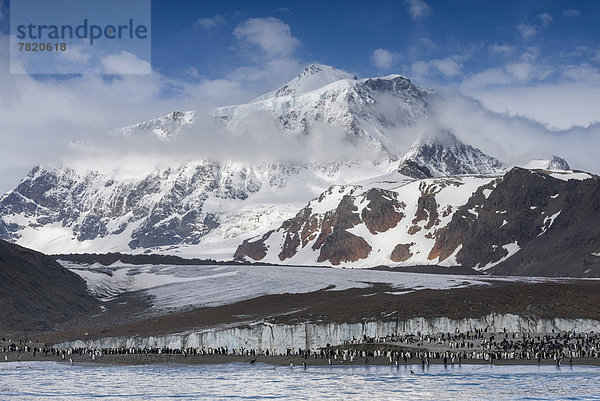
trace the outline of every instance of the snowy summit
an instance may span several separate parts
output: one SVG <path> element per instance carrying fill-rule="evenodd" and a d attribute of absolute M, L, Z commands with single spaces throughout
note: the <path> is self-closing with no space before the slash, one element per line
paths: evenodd
<path fill-rule="evenodd" d="M 572 170 L 566 160 L 560 157 L 551 154 L 551 156 L 539 159 L 535 159 L 526 164 L 526 165 L 523 167 L 527 169 L 540 170 L 559 171 Z"/>

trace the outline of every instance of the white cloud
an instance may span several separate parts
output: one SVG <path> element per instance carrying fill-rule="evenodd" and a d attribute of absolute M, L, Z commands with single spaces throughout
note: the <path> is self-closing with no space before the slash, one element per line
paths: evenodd
<path fill-rule="evenodd" d="M 472 93 L 472 91 L 493 86 L 503 86 L 514 82 L 514 79 L 508 74 L 504 68 L 500 67 L 487 69 L 471 75 L 461 83 L 461 88 L 466 93 Z"/>
<path fill-rule="evenodd" d="M 600 172 L 600 164 L 595 154 L 600 144 L 600 125 L 591 125 L 587 128 L 572 128 L 559 131 L 553 131 L 534 121 L 521 117 L 525 114 L 516 113 L 509 109 L 502 109 L 503 104 L 512 107 L 529 107 L 529 112 L 539 112 L 543 116 L 547 116 L 554 112 L 558 112 L 560 117 L 572 118 L 569 113 L 577 107 L 582 106 L 584 102 L 578 102 L 572 107 L 556 94 L 566 94 L 569 100 L 577 100 L 577 94 L 584 94 L 581 88 L 570 90 L 565 86 L 545 87 L 543 91 L 532 87 L 522 91 L 517 88 L 502 90 L 506 103 L 494 105 L 486 99 L 482 102 L 497 112 L 492 112 L 482 107 L 480 103 L 471 99 L 453 95 L 447 98 L 432 101 L 432 120 L 437 125 L 451 130 L 462 140 L 501 160 L 514 165 L 522 165 L 532 159 L 551 154 L 555 154 L 566 158 L 573 168 L 578 168 L 596 173 Z M 587 91 L 587 101 L 594 99 L 597 103 L 600 94 Z M 545 100 L 551 96 L 549 103 Z M 586 111 L 592 111 L 589 106 Z"/>
<path fill-rule="evenodd" d="M 566 9 L 563 11 L 563 15 L 569 17 L 578 17 L 582 14 L 581 13 L 579 9 Z"/>
<path fill-rule="evenodd" d="M 579 65 L 575 65 L 567 66 L 562 72 L 561 77 L 566 80 L 571 80 L 580 83 L 595 84 L 600 85 L 600 71 L 598 68 L 594 67 L 587 63 L 583 63 Z"/>
<path fill-rule="evenodd" d="M 415 79 L 421 78 L 424 78 L 428 76 L 430 72 L 430 67 L 428 63 L 424 61 L 418 61 L 414 63 L 410 66 L 411 74 Z"/>
<path fill-rule="evenodd" d="M 512 116 L 522 116 L 538 122 L 550 130 L 564 130 L 579 126 L 586 127 L 600 120 L 597 113 L 597 106 L 600 102 L 600 69 L 587 63 L 559 67 L 559 80 L 551 82 L 543 81 L 552 71 L 552 67 L 534 65 L 522 60 L 503 67 L 486 70 L 474 75 L 462 83 L 460 87 L 462 92 L 479 99 L 492 110 Z"/>
<path fill-rule="evenodd" d="M 523 53 L 517 60 L 513 60 L 502 66 L 487 69 L 470 75 L 461 83 L 460 88 L 463 93 L 469 94 L 483 90 L 502 86 L 519 85 L 542 81 L 546 79 L 555 71 L 554 67 L 536 62 L 538 50 L 535 48 L 529 48 L 527 52 Z"/>
<path fill-rule="evenodd" d="M 539 23 L 521 23 L 517 25 L 517 29 L 521 35 L 525 39 L 529 39 L 535 37 L 539 32 L 548 28 L 553 21 L 553 17 L 549 14 L 545 12 L 538 14 L 536 19 Z"/>
<path fill-rule="evenodd" d="M 506 45 L 493 45 L 489 46 L 489 51 L 494 54 L 506 54 L 514 52 L 515 49 L 514 46 L 508 45 L 504 44 Z"/>
<path fill-rule="evenodd" d="M 150 74 L 152 70 L 150 63 L 137 57 L 133 54 L 122 50 L 119 54 L 115 54 L 104 56 L 100 61 L 103 74 Z"/>
<path fill-rule="evenodd" d="M 541 50 L 537 47 L 531 46 L 524 49 L 526 50 L 520 57 L 521 61 L 532 62 L 534 62 L 538 57 L 541 54 Z"/>
<path fill-rule="evenodd" d="M 200 18 L 195 22 L 194 27 L 199 28 L 201 28 L 206 30 L 210 30 L 222 25 L 226 23 L 225 18 L 219 15 L 214 15 L 216 16 L 210 17 Z"/>
<path fill-rule="evenodd" d="M 517 26 L 517 28 L 522 37 L 526 39 L 530 38 L 536 35 L 537 35 L 537 26 L 528 24 L 522 23 Z"/>
<path fill-rule="evenodd" d="M 533 80 L 542 80 L 548 77 L 553 71 L 551 67 L 546 66 L 538 64 L 533 64 L 527 61 L 523 61 L 506 65 L 505 68 L 506 71 L 519 82 L 527 82 Z"/>
<path fill-rule="evenodd" d="M 272 87 L 259 82 L 249 85 L 230 79 L 211 80 L 200 77 L 198 82 L 192 83 L 170 79 L 154 71 L 146 75 L 85 75 L 55 79 L 51 77 L 38 80 L 26 74 L 18 75 L 8 74 L 9 58 L 8 36 L 0 35 L 0 86 L 2 93 L 0 100 L 0 157 L 2 161 L 2 173 L 0 177 L 0 194 L 10 189 L 36 164 L 49 164 L 67 162 L 76 154 L 69 145 L 73 143 L 84 144 L 77 149 L 85 149 L 89 143 L 109 149 L 117 146 L 108 134 L 111 130 L 164 115 L 175 110 L 201 110 L 222 105 L 246 102 Z M 129 55 L 118 54 L 105 58 L 104 65 L 107 71 L 121 72 L 132 67 L 137 73 L 139 67 L 149 67 Z"/>
<path fill-rule="evenodd" d="M 448 57 L 443 59 L 438 59 L 430 61 L 430 64 L 444 75 L 450 77 L 460 75 L 463 66 L 452 57 Z"/>
<path fill-rule="evenodd" d="M 446 77 L 454 77 L 460 75 L 462 71 L 462 65 L 458 60 L 458 56 L 450 56 L 442 59 L 434 59 L 427 62 L 423 61 L 417 61 L 411 65 L 411 71 L 413 76 L 417 79 L 425 79 L 430 78 L 430 75 L 434 73 L 440 73 Z"/>
<path fill-rule="evenodd" d="M 591 55 L 593 52 L 593 50 L 586 46 L 577 46 L 567 51 L 561 51 L 557 54 L 562 58 L 565 59 L 569 59 Z"/>
<path fill-rule="evenodd" d="M 253 65 L 239 67 L 227 76 L 231 80 L 242 83 L 243 86 L 251 90 L 255 88 L 258 92 L 263 88 L 267 88 L 272 89 L 280 86 L 288 81 L 301 70 L 302 64 L 297 60 L 290 58 L 277 59 L 269 60 Z"/>
<path fill-rule="evenodd" d="M 194 67 L 189 67 L 182 70 L 187 75 L 191 77 L 196 79 L 200 79 L 203 78 L 202 74 Z"/>
<path fill-rule="evenodd" d="M 232 33 L 238 42 L 238 50 L 241 49 L 240 55 L 245 58 L 245 65 L 240 66 L 227 75 L 228 79 L 242 83 L 245 89 L 252 92 L 264 92 L 280 86 L 287 82 L 300 71 L 302 64 L 293 55 L 296 48 L 301 45 L 300 41 L 291 34 L 290 27 L 279 19 L 270 17 L 266 18 L 251 18 L 238 25 Z"/>
<path fill-rule="evenodd" d="M 431 7 L 423 0 L 404 0 L 405 4 L 409 5 L 409 12 L 413 20 L 431 15 L 432 11 Z"/>
<path fill-rule="evenodd" d="M 61 57 L 73 63 L 77 63 L 85 65 L 89 64 L 92 58 L 92 49 L 90 45 L 84 44 L 77 44 L 69 46 L 68 50 L 61 54 Z"/>
<path fill-rule="evenodd" d="M 538 122 L 548 129 L 553 130 L 566 130 L 575 127 L 586 127 L 598 121 L 597 105 L 600 101 L 600 86 L 576 83 L 555 83 L 542 85 L 528 86 L 509 86 L 469 93 L 480 100 L 491 110 L 511 116 L 521 116 Z M 600 172 L 600 168 L 596 167 L 595 171 Z"/>
<path fill-rule="evenodd" d="M 428 38 L 421 38 L 420 41 L 426 49 L 431 50 L 433 50 L 437 49 L 438 46 L 432 40 Z"/>
<path fill-rule="evenodd" d="M 553 17 L 547 13 L 545 12 L 540 14 L 536 17 L 540 20 L 541 25 L 545 28 L 548 28 L 551 23 L 553 22 Z"/>
<path fill-rule="evenodd" d="M 392 133 L 393 142 L 406 143 L 406 137 L 414 138 L 420 134 L 447 128 L 461 140 L 511 165 L 523 165 L 533 159 L 551 154 L 555 154 L 566 158 L 573 167 L 596 173 L 600 172 L 600 163 L 596 155 L 600 142 L 600 124 L 592 125 L 587 128 L 574 128 L 562 131 L 553 131 L 536 122 L 504 109 L 492 110 L 483 106 L 481 101 L 459 95 L 454 92 L 449 94 L 439 90 L 437 96 L 430 98 L 430 115 L 428 119 L 418 122 L 415 126 Z M 505 96 L 515 98 L 523 95 L 529 103 L 535 99 L 540 110 L 544 108 L 544 101 L 540 101 L 541 96 L 528 97 L 526 92 L 511 93 L 508 89 Z M 549 104 L 553 110 L 560 110 L 559 98 Z M 518 105 L 533 106 L 516 98 Z M 542 95 L 554 94 L 554 89 Z M 567 112 L 562 112 L 560 116 L 567 116 Z M 560 93 L 562 89 L 557 88 L 556 93 Z M 592 91 L 587 92 L 592 96 Z"/>
<path fill-rule="evenodd" d="M 245 44 L 260 50 L 268 57 L 289 57 L 297 47 L 301 44 L 299 40 L 291 35 L 290 27 L 282 21 L 272 17 L 266 18 L 251 18 L 236 27 L 233 33 L 238 40 Z"/>
<path fill-rule="evenodd" d="M 371 56 L 371 62 L 377 67 L 382 69 L 386 69 L 386 70 L 391 68 L 395 58 L 393 53 L 385 49 L 379 48 L 374 50 Z"/>
<path fill-rule="evenodd" d="M 292 52 L 300 45 L 300 41 L 292 36 L 288 25 L 274 18 L 248 19 L 235 30 L 236 37 L 242 46 L 253 49 L 255 53 L 246 59 L 247 65 L 243 65 L 230 74 L 219 79 L 207 79 L 194 68 L 182 70 L 188 77 L 183 80 L 171 79 L 152 70 L 149 64 L 126 52 L 104 56 L 97 72 L 116 74 L 108 76 L 88 75 L 39 80 L 27 75 L 10 75 L 6 72 L 11 61 L 8 52 L 8 36 L 0 35 L 0 86 L 2 93 L 0 100 L 0 137 L 3 145 L 0 149 L 3 173 L 0 177 L 0 194 L 8 190 L 36 164 L 69 163 L 76 154 L 83 152 L 89 161 L 90 153 L 101 149 L 110 155 L 110 151 L 122 153 L 135 150 L 129 145 L 116 142 L 107 133 L 114 129 L 154 118 L 176 110 L 196 110 L 200 113 L 213 107 L 246 102 L 286 82 L 300 71 L 302 64 L 292 56 Z M 172 149 L 173 156 L 179 151 L 187 154 L 204 151 L 204 144 L 200 141 L 181 145 Z M 213 135 L 214 150 L 220 149 L 224 155 L 228 149 L 219 144 L 219 137 L 208 124 L 202 137 Z M 87 59 L 85 52 L 74 53 L 70 55 L 84 63 Z M 156 144 L 155 162 L 160 160 L 160 144 Z M 149 75 L 120 75 L 148 71 Z M 142 138 L 138 153 L 146 149 Z M 240 155 L 249 147 L 238 146 Z M 295 143 L 287 143 L 285 148 L 294 149 Z M 14 67 L 23 70 L 20 65 Z M 191 83 L 189 77 L 195 78 Z"/>

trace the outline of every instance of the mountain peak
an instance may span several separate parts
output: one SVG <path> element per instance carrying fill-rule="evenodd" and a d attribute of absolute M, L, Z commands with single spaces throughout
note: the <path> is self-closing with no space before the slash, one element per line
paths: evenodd
<path fill-rule="evenodd" d="M 551 155 L 546 157 L 532 160 L 524 166 L 526 169 L 547 170 L 553 171 L 558 170 L 571 170 L 570 166 L 566 160 L 560 157 L 553 155 Z"/>
<path fill-rule="evenodd" d="M 430 146 L 443 146 L 448 147 L 464 145 L 452 132 L 446 129 L 437 130 L 429 131 L 418 138 L 413 145 L 413 147 L 417 147 L 421 145 Z"/>
<path fill-rule="evenodd" d="M 124 136 L 130 136 L 138 132 L 150 133 L 163 140 L 168 140 L 177 135 L 179 131 L 183 126 L 190 125 L 195 121 L 195 112 L 191 111 L 175 111 L 161 117 L 139 123 L 119 129 L 118 132 Z"/>
<path fill-rule="evenodd" d="M 334 82 L 342 80 L 358 80 L 357 76 L 327 65 L 313 63 L 305 68 L 292 80 L 282 87 L 258 98 L 258 100 L 266 98 L 287 96 L 309 92 Z"/>
<path fill-rule="evenodd" d="M 337 81 L 342 79 L 346 79 L 357 80 L 357 76 L 338 69 L 332 66 L 321 64 L 313 63 L 303 69 L 303 70 L 295 79 L 305 79 L 318 75 L 321 79 L 325 79 L 329 83 Z"/>
<path fill-rule="evenodd" d="M 422 136 L 414 143 L 402 159 L 399 171 L 404 174 L 418 178 L 422 178 L 423 171 L 429 171 L 432 176 L 446 176 L 470 174 L 494 174 L 506 171 L 506 165 L 494 158 L 485 154 L 478 149 L 463 143 L 452 133 L 447 130 L 440 130 Z M 419 166 L 419 176 L 413 175 Z"/>

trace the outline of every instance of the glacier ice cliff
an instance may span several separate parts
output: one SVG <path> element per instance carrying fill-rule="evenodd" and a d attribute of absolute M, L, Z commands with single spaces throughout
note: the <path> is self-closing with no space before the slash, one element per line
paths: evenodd
<path fill-rule="evenodd" d="M 235 349 L 251 349 L 268 350 L 273 353 L 285 352 L 287 348 L 317 349 L 328 344 L 335 345 L 354 338 L 371 337 L 381 337 L 392 334 L 400 335 L 414 333 L 429 334 L 458 331 L 463 332 L 479 329 L 487 329 L 493 331 L 501 331 L 505 328 L 511 332 L 548 333 L 552 331 L 562 332 L 566 331 L 585 332 L 600 331 L 600 321 L 588 319 L 538 318 L 511 314 L 491 314 L 478 318 L 450 319 L 446 317 L 430 318 L 416 318 L 395 322 L 373 321 L 358 323 L 336 323 L 280 325 L 262 322 L 242 327 L 218 328 L 196 332 L 176 333 L 172 334 L 125 337 L 109 337 L 97 339 L 67 341 L 55 345 L 59 348 L 71 348 L 88 347 L 92 348 L 149 347 L 182 349 L 180 348 L 226 347 L 230 350 Z"/>

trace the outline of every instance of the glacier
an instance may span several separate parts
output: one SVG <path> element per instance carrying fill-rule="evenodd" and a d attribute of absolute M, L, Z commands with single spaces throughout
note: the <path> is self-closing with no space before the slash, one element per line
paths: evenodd
<path fill-rule="evenodd" d="M 243 327 L 219 328 L 196 332 L 178 333 L 152 336 L 110 337 L 97 339 L 65 341 L 54 345 L 59 348 L 156 348 L 166 347 L 175 349 L 192 348 L 226 347 L 230 350 L 250 349 L 267 350 L 271 353 L 284 353 L 287 348 L 315 350 L 329 345 L 336 345 L 352 339 L 360 339 L 364 336 L 375 338 L 395 334 L 399 335 L 420 333 L 425 334 L 464 332 L 480 329 L 496 332 L 500 332 L 505 329 L 510 332 L 544 333 L 569 331 L 582 332 L 598 332 L 600 328 L 600 321 L 587 319 L 542 318 L 509 314 L 490 314 L 478 318 L 450 319 L 446 317 L 432 318 L 416 318 L 397 322 L 374 321 L 359 323 L 338 323 L 281 325 L 266 323 L 259 323 Z"/>

